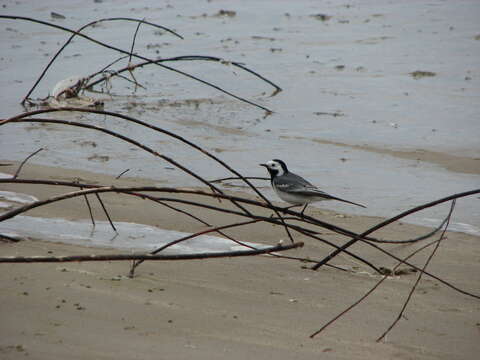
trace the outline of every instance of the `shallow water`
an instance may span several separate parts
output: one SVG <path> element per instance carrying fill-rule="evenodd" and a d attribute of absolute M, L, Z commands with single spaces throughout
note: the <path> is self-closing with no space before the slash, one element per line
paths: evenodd
<path fill-rule="evenodd" d="M 112 82 L 114 97 L 103 95 L 106 110 L 121 112 L 172 131 L 207 149 L 247 176 L 266 176 L 264 169 L 256 165 L 272 158 L 281 158 L 297 172 L 329 193 L 367 205 L 367 210 L 333 202 L 315 205 L 353 214 L 390 216 L 417 205 L 455 193 L 478 188 L 480 184 L 480 128 L 479 115 L 480 85 L 478 25 L 480 3 L 476 1 L 399 3 L 371 1 L 348 5 L 341 1 L 320 2 L 316 1 L 168 2 L 136 2 L 118 1 L 99 3 L 49 1 L 33 6 L 27 0 L 8 4 L 0 13 L 30 16 L 75 29 L 88 22 L 103 17 L 128 16 L 146 19 L 174 29 L 186 38 L 181 40 L 167 34 L 157 35 L 154 29 L 142 25 L 136 44 L 137 53 L 153 58 L 195 54 L 211 55 L 242 62 L 282 87 L 284 91 L 273 97 L 269 86 L 230 66 L 197 62 L 169 63 L 173 67 L 190 72 L 273 110 L 273 114 L 266 117 L 262 111 L 225 96 L 213 89 L 153 66 L 135 72 L 135 77 L 148 88 L 135 91 L 129 83 L 119 80 Z M 114 174 L 130 169 L 129 176 L 144 177 L 175 186 L 198 185 L 197 181 L 153 156 L 105 135 L 73 127 L 32 124 L 10 124 L 0 128 L 0 159 L 21 160 L 40 147 L 47 148 L 30 161 L 37 163 Z M 0 20 L 5 31 L 0 32 L 2 107 L 0 116 L 7 117 L 23 111 L 18 104 L 50 58 L 68 36 L 54 29 L 27 22 Z M 203 155 L 164 135 L 114 119 L 63 114 L 61 118 L 69 118 L 110 128 L 132 137 L 173 158 L 209 179 L 232 175 Z M 97 71 L 118 56 L 114 53 L 78 38 L 57 61 L 33 95 L 44 98 L 58 81 L 73 75 L 85 75 Z M 112 22 L 87 31 L 90 36 L 129 50 L 136 24 Z M 459 200 L 452 221 L 463 224 L 473 233 L 479 233 L 480 206 L 478 196 Z M 418 161 L 415 156 L 403 156 L 418 149 L 469 160 L 469 166 L 452 168 L 438 162 Z M 431 226 L 448 213 L 446 205 L 417 214 L 408 221 Z M 435 76 L 416 79 L 409 74 L 417 70 L 435 72 Z M 223 9 L 237 11 L 234 17 L 213 16 Z M 66 15 L 66 20 L 50 19 L 51 10 Z M 318 20 L 317 13 L 333 16 L 327 21 Z M 273 193 L 265 188 L 265 193 L 274 199 Z"/>

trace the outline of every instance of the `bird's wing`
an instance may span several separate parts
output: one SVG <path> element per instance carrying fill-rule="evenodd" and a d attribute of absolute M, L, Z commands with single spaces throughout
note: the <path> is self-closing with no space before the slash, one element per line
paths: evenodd
<path fill-rule="evenodd" d="M 317 196 L 326 200 L 335 200 L 366 208 L 365 206 L 360 204 L 343 199 L 329 194 L 321 190 L 307 181 L 301 177 L 293 173 L 289 173 L 288 178 L 284 177 L 277 182 L 277 187 L 283 190 L 300 195 L 307 196 Z"/>

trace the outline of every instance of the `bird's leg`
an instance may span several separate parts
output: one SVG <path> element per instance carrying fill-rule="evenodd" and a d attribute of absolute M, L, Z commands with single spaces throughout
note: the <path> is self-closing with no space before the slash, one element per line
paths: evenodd
<path fill-rule="evenodd" d="M 301 212 L 301 216 L 304 217 L 304 212 L 306 209 L 308 205 L 308 203 L 306 203 Z"/>
<path fill-rule="evenodd" d="M 299 205 L 289 205 L 291 206 L 284 207 L 283 210 L 288 210 L 298 206 L 301 206 Z"/>

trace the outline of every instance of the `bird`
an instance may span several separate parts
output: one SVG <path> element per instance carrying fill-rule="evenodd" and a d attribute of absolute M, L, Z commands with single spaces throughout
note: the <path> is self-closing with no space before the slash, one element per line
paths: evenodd
<path fill-rule="evenodd" d="M 301 214 L 303 216 L 305 210 L 310 203 L 326 200 L 335 200 L 366 208 L 364 205 L 336 197 L 329 194 L 321 190 L 300 176 L 289 171 L 284 161 L 278 159 L 274 159 L 259 165 L 265 167 L 270 174 L 272 187 L 280 199 L 295 206 L 304 205 Z"/>

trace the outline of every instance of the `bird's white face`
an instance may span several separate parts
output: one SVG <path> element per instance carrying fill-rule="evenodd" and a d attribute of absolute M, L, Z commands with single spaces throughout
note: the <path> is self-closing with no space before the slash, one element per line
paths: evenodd
<path fill-rule="evenodd" d="M 267 168 L 268 168 L 270 173 L 273 173 L 277 176 L 282 176 L 285 172 L 283 169 L 282 165 L 278 162 L 274 160 L 271 160 L 265 163 L 265 164 Z"/>

